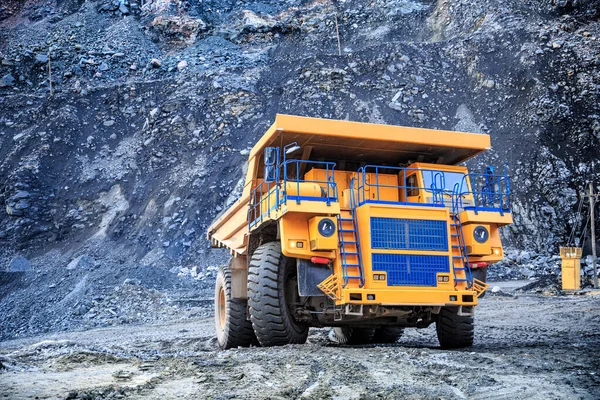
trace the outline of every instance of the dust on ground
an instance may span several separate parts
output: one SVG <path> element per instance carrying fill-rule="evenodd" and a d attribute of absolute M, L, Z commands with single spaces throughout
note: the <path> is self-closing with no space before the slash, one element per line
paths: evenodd
<path fill-rule="evenodd" d="M 485 297 L 477 309 L 475 345 L 470 349 L 453 351 L 439 350 L 433 326 L 424 330 L 407 329 L 404 337 L 395 345 L 343 346 L 329 342 L 327 329 L 312 329 L 307 344 L 270 348 L 243 348 L 221 351 L 217 349 L 212 318 L 199 318 L 152 325 L 120 326 L 0 342 L 0 396 L 12 399 L 27 398 L 117 398 L 140 399 L 176 398 L 316 399 L 425 398 L 499 398 L 526 399 L 571 398 L 592 399 L 600 397 L 600 297 L 589 294 L 577 296 L 508 295 Z"/>

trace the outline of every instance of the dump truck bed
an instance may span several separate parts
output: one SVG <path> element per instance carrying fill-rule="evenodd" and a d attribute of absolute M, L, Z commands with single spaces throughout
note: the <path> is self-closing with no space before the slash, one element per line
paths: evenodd
<path fill-rule="evenodd" d="M 244 255 L 246 251 L 248 228 L 248 206 L 252 190 L 263 177 L 264 164 L 262 158 L 265 147 L 282 147 L 296 141 L 302 148 L 301 159 L 337 162 L 340 169 L 342 165 L 359 165 L 372 164 L 396 166 L 413 162 L 453 165 L 463 162 L 491 147 L 489 135 L 429 129 L 313 118 L 278 114 L 273 124 L 253 148 L 249 157 L 249 165 L 242 196 L 208 228 L 207 236 L 214 247 L 227 247 L 233 254 Z"/>

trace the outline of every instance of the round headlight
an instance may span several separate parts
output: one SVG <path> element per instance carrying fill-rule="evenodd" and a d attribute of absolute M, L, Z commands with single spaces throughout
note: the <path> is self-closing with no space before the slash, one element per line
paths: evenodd
<path fill-rule="evenodd" d="M 480 243 L 485 243 L 489 238 L 489 232 L 485 227 L 481 226 L 476 226 L 473 231 L 473 235 L 476 241 Z"/>
<path fill-rule="evenodd" d="M 318 231 L 321 235 L 325 237 L 329 237 L 333 235 L 334 234 L 336 229 L 334 223 L 331 219 L 327 218 L 323 218 L 325 219 L 320 220 L 318 224 Z"/>

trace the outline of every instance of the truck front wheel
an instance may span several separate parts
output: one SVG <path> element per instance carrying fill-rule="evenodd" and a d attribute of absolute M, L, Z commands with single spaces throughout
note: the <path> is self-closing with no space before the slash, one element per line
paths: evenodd
<path fill-rule="evenodd" d="M 375 328 L 358 328 L 345 326 L 343 327 L 335 327 L 333 330 L 334 335 L 334 339 L 337 343 L 347 345 L 362 345 L 372 343 L 376 330 Z"/>
<path fill-rule="evenodd" d="M 295 320 L 293 310 L 293 304 L 299 301 L 297 281 L 297 272 L 295 260 L 285 257 L 281 252 L 281 246 L 279 242 L 271 242 L 259 246 L 254 252 L 249 266 L 248 277 L 248 301 L 250 308 L 250 314 L 253 328 L 259 343 L 263 346 L 277 346 L 289 344 L 301 344 L 306 342 L 308 334 L 308 324 Z"/>
<path fill-rule="evenodd" d="M 441 347 L 445 349 L 462 348 L 472 346 L 474 337 L 474 320 L 473 316 L 464 316 L 458 315 L 459 307 L 442 307 L 440 312 L 437 317 L 436 324 L 437 335 Z"/>
<path fill-rule="evenodd" d="M 244 347 L 250 346 L 255 340 L 251 322 L 247 318 L 247 301 L 240 299 L 232 299 L 231 294 L 231 273 L 228 266 L 222 266 L 218 271 L 216 279 L 215 290 L 215 326 L 218 344 L 221 349 L 227 349 L 241 346 Z"/>
<path fill-rule="evenodd" d="M 381 326 L 375 330 L 375 333 L 373 339 L 373 343 L 378 343 L 389 344 L 397 342 L 399 338 L 403 335 L 404 331 L 404 327 L 385 326 Z"/>

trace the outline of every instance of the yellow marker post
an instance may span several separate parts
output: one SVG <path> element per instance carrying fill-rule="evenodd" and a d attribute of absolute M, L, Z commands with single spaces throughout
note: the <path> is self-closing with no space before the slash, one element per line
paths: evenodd
<path fill-rule="evenodd" d="M 560 247 L 560 254 L 562 261 L 562 290 L 578 290 L 581 288 L 580 269 L 580 261 L 582 253 L 582 248 L 578 247 Z"/>

